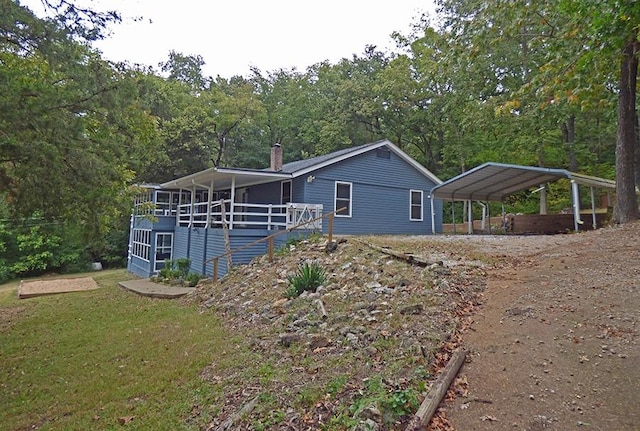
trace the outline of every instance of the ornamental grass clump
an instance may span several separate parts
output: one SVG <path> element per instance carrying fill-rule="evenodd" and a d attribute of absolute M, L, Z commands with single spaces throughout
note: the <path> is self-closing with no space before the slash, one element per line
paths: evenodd
<path fill-rule="evenodd" d="M 308 263 L 309 262 L 299 265 L 296 273 L 288 276 L 289 287 L 286 292 L 286 298 L 294 298 L 300 296 L 303 292 L 308 291 L 315 292 L 318 287 L 323 284 L 326 279 L 326 273 L 322 266 L 316 262 Z"/>

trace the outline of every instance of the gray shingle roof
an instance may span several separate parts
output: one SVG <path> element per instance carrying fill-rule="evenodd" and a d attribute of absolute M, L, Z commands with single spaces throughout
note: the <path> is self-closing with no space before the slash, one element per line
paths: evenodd
<path fill-rule="evenodd" d="M 378 144 L 378 142 L 375 142 L 332 152 L 328 154 L 302 160 L 291 162 L 283 165 L 282 169 L 280 172 L 288 174 L 292 174 L 298 171 L 322 164 L 336 158 L 338 158 L 353 152 L 356 152 L 364 148 Z"/>

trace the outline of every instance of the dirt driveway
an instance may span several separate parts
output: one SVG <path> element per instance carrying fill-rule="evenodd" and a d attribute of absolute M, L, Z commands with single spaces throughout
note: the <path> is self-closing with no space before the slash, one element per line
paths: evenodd
<path fill-rule="evenodd" d="M 477 239 L 479 246 L 492 253 L 513 256 L 512 264 L 490 274 L 483 305 L 479 307 L 472 326 L 464 335 L 464 344 L 470 354 L 458 377 L 468 382 L 468 394 L 446 404 L 445 412 L 457 430 L 640 430 L 640 344 L 638 340 L 640 313 L 640 223 L 579 234 L 537 237 L 515 237 L 494 242 Z"/>

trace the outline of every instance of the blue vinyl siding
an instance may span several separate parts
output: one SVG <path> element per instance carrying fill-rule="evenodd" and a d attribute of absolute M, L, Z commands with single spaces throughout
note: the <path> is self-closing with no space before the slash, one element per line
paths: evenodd
<path fill-rule="evenodd" d="M 431 189 L 435 184 L 393 152 L 389 159 L 378 158 L 375 151 L 371 151 L 313 172 L 314 180 L 310 183 L 304 182 L 305 191 L 304 196 L 306 202 L 320 203 L 324 204 L 324 214 L 334 210 L 335 181 L 352 183 L 352 218 L 336 217 L 334 224 L 334 233 L 339 234 L 431 234 L 431 213 L 430 202 L 427 198 Z M 410 192 L 412 190 L 423 190 L 423 203 L 424 217 L 423 221 L 409 221 L 410 199 Z"/>
<path fill-rule="evenodd" d="M 150 263 L 136 256 L 132 256 L 128 263 L 127 269 L 132 273 L 140 277 L 144 278 L 148 278 L 150 275 L 151 267 Z"/>
<path fill-rule="evenodd" d="M 173 258 L 176 259 L 182 258 L 189 257 L 189 228 L 185 227 L 175 227 L 173 243 Z"/>
<path fill-rule="evenodd" d="M 205 256 L 205 249 L 207 242 L 207 229 L 203 228 L 191 228 L 190 231 L 189 257 L 191 261 L 191 266 L 190 268 L 191 272 L 202 273 Z"/>

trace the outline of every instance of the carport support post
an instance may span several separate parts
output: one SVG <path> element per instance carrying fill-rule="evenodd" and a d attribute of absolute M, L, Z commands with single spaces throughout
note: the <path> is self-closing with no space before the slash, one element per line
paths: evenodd
<path fill-rule="evenodd" d="M 468 202 L 468 234 L 473 234 L 473 223 L 472 206 L 472 202 L 470 199 Z"/>
<path fill-rule="evenodd" d="M 583 223 L 580 219 L 580 211 L 579 192 L 578 185 L 576 181 L 571 179 L 572 198 L 573 202 L 574 222 L 574 231 L 578 233 L 579 225 Z"/>
<path fill-rule="evenodd" d="M 455 211 L 455 200 L 452 200 L 452 217 L 453 229 L 453 233 L 456 234 L 456 228 Z"/>
<path fill-rule="evenodd" d="M 592 227 L 594 230 L 597 229 L 596 223 L 596 208 L 595 199 L 594 186 L 590 187 L 591 202 L 592 210 Z"/>

